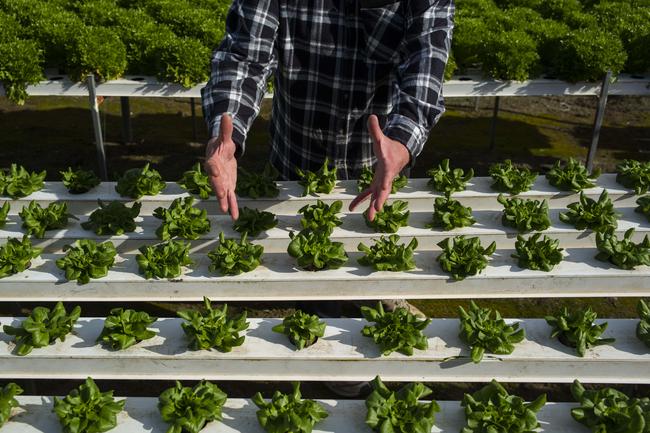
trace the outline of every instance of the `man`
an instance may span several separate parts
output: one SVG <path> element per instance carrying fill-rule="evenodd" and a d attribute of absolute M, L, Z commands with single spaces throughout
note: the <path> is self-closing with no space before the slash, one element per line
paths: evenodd
<path fill-rule="evenodd" d="M 235 193 L 238 158 L 244 154 L 246 135 L 259 111 L 268 78 L 274 72 L 274 93 L 271 128 L 271 162 L 285 179 L 296 179 L 295 168 L 316 170 L 327 157 L 338 169 L 339 178 L 356 178 L 365 165 L 375 165 L 375 175 L 371 186 L 356 197 L 350 205 L 350 210 L 370 197 L 369 218 L 373 219 L 389 195 L 393 177 L 413 165 L 432 128 L 443 113 L 442 80 L 450 46 L 454 8 L 453 0 L 234 0 L 226 19 L 226 36 L 213 55 L 211 78 L 202 92 L 204 113 L 211 136 L 206 149 L 206 167 L 222 211 L 238 219 L 238 208 Z"/>

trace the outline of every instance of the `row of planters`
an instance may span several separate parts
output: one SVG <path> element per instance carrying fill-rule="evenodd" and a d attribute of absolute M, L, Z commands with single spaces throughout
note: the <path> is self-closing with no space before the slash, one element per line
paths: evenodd
<path fill-rule="evenodd" d="M 226 14 L 231 2 L 227 0 L 1 0 L 0 5 L 0 58 L 9 60 L 0 63 L 0 79 L 12 101 L 23 104 L 27 96 L 25 86 L 42 80 L 44 68 L 57 68 L 77 80 L 91 73 L 102 79 L 110 80 L 126 74 L 154 75 L 163 81 L 178 83 L 188 87 L 207 80 L 209 76 L 211 51 L 217 47 L 224 35 Z M 448 78 L 457 68 L 462 70 L 479 64 L 487 76 L 504 79 L 524 80 L 545 70 L 569 81 L 600 80 L 607 70 L 642 73 L 650 67 L 647 47 L 650 42 L 650 5 L 636 0 L 575 0 L 550 2 L 538 0 L 459 0 L 450 62 L 446 72 Z"/>
<path fill-rule="evenodd" d="M 485 353 L 500 355 L 512 354 L 516 345 L 525 339 L 525 330 L 519 323 L 508 324 L 497 310 L 479 307 L 472 301 L 468 310 L 459 306 L 459 338 L 470 347 L 472 361 L 479 364 Z M 249 328 L 246 312 L 229 316 L 227 303 L 220 308 L 213 308 L 209 300 L 204 297 L 204 310 L 180 310 L 177 315 L 184 320 L 181 324 L 191 350 L 217 350 L 224 353 L 244 344 L 245 336 L 239 333 Z M 361 312 L 365 319 L 374 324 L 365 326 L 361 331 L 362 335 L 373 339 L 384 357 L 396 351 L 411 357 L 416 350 L 428 350 L 428 338 L 423 332 L 432 319 L 418 317 L 402 307 L 386 312 L 379 302 L 377 308 L 362 307 Z M 28 355 L 34 349 L 48 346 L 59 340 L 64 341 L 81 315 L 81 309 L 78 305 L 68 313 L 60 301 L 53 309 L 39 306 L 17 327 L 6 325 L 2 328 L 6 334 L 14 337 L 15 345 L 14 353 L 20 356 Z M 597 314 L 589 307 L 585 309 L 568 311 L 565 307 L 554 316 L 547 316 L 546 321 L 552 329 L 550 338 L 557 338 L 564 345 L 575 349 L 578 356 L 583 357 L 589 348 L 614 342 L 614 338 L 600 338 L 607 328 L 607 322 L 596 324 Z M 155 336 L 156 332 L 148 328 L 158 320 L 145 312 L 115 307 L 105 320 L 103 328 L 96 340 L 106 347 L 115 350 L 124 350 Z M 316 316 L 297 310 L 274 327 L 272 331 L 284 334 L 298 351 L 315 344 L 325 333 L 327 325 Z M 636 337 L 650 349 L 650 307 L 641 299 L 637 308 L 640 319 L 636 329 Z"/>
<path fill-rule="evenodd" d="M 378 376 L 372 382 L 373 390 L 365 401 L 367 412 L 365 422 L 370 429 L 379 433 L 430 433 L 436 424 L 436 414 L 442 410 L 435 400 L 421 400 L 433 393 L 432 389 L 420 383 L 410 383 L 395 391 L 388 388 Z M 494 381 L 472 394 L 465 394 L 461 402 L 466 422 L 461 433 L 499 432 L 528 433 L 541 427 L 536 415 L 546 404 L 545 393 L 528 403 L 519 396 L 511 395 L 498 381 Z M 587 389 L 576 379 L 570 389 L 579 405 L 571 409 L 572 418 L 597 433 L 631 432 L 647 433 L 647 420 L 650 415 L 650 398 L 630 397 L 614 388 Z M 227 395 L 213 383 L 204 380 L 191 387 L 186 387 L 179 383 L 163 392 L 158 399 L 158 407 L 162 419 L 171 425 L 166 433 L 199 433 L 209 422 L 222 420 Z M 115 400 L 112 391 L 102 392 L 90 377 L 85 382 L 62 399 L 54 397 L 53 409 L 65 433 L 98 432 L 109 431 L 117 426 L 117 415 L 123 410 L 126 400 Z M 293 383 L 293 391 L 287 394 L 276 391 L 270 400 L 265 400 L 259 392 L 251 399 L 259 409 L 256 413 L 260 426 L 269 433 L 311 433 L 313 427 L 331 414 L 317 401 L 302 398 L 299 383 Z M 22 389 L 11 382 L 0 391 L 0 425 L 8 420 L 12 409 L 20 405 L 15 396 L 22 393 Z"/>

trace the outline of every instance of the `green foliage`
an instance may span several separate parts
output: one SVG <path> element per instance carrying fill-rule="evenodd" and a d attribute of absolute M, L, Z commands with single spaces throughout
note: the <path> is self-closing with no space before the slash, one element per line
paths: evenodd
<path fill-rule="evenodd" d="M 6 225 L 7 219 L 8 214 L 10 210 L 10 206 L 9 202 L 5 202 L 0 209 L 0 228 L 2 228 Z"/>
<path fill-rule="evenodd" d="M 408 245 L 404 244 L 398 244 L 400 237 L 394 234 L 387 237 L 382 235 L 373 245 L 369 247 L 360 242 L 357 249 L 366 254 L 357 261 L 362 265 L 367 266 L 371 266 L 378 271 L 406 271 L 414 269 L 416 266 L 414 258 L 414 251 L 418 245 L 417 239 L 413 238 Z"/>
<path fill-rule="evenodd" d="M 109 241 L 98 244 L 94 241 L 90 239 L 80 239 L 72 245 L 66 245 L 63 250 L 67 252 L 65 257 L 56 260 L 57 267 L 65 271 L 66 280 L 70 281 L 77 280 L 79 284 L 85 284 L 89 282 L 91 278 L 96 279 L 104 277 L 108 274 L 108 270 L 113 266 L 117 252 L 112 242 Z"/>
<path fill-rule="evenodd" d="M 166 433 L 199 433 L 209 421 L 222 420 L 222 408 L 227 399 L 227 395 L 215 385 L 208 381 L 202 380 L 192 388 L 183 386 L 178 380 L 174 386 L 163 391 L 159 397 L 158 407 L 163 420 L 171 425 Z"/>
<path fill-rule="evenodd" d="M 87 192 L 100 184 L 101 180 L 96 175 L 93 171 L 80 169 L 74 170 L 70 167 L 65 171 L 61 171 L 63 185 L 67 188 L 70 193 L 75 194 L 79 194 Z"/>
<path fill-rule="evenodd" d="M 515 243 L 516 252 L 510 256 L 518 260 L 518 266 L 522 268 L 550 272 L 554 266 L 560 263 L 563 259 L 562 253 L 563 249 L 559 247 L 559 240 L 551 239 L 545 235 L 540 241 L 541 233 L 536 233 L 525 239 L 519 234 Z"/>
<path fill-rule="evenodd" d="M 156 332 L 148 329 L 149 326 L 156 322 L 157 318 L 149 316 L 146 312 L 120 308 L 113 308 L 105 319 L 103 329 L 97 340 L 109 346 L 115 350 L 123 350 L 140 342 L 151 338 L 155 336 Z"/>
<path fill-rule="evenodd" d="M 247 233 L 251 236 L 257 236 L 262 232 L 268 230 L 277 226 L 278 222 L 277 218 L 273 213 L 256 209 L 252 209 L 247 207 L 239 208 L 239 218 L 234 222 L 233 227 L 234 230 L 240 233 Z"/>
<path fill-rule="evenodd" d="M 79 30 L 71 39 L 68 44 L 68 51 L 67 70 L 73 81 L 81 81 L 88 75 L 92 74 L 103 80 L 112 80 L 121 77 L 127 68 L 127 59 L 126 48 L 119 36 L 113 29 L 95 26 L 82 26 Z"/>
<path fill-rule="evenodd" d="M 635 212 L 640 213 L 646 216 L 649 222 L 650 220 L 650 195 L 646 195 L 637 199 L 636 204 L 639 205 L 635 208 Z"/>
<path fill-rule="evenodd" d="M 34 172 L 30 172 L 23 167 L 12 163 L 9 170 L 0 170 L 0 195 L 10 197 L 14 199 L 25 197 L 43 188 L 46 171 L 44 170 L 39 173 Z"/>
<path fill-rule="evenodd" d="M 241 346 L 244 342 L 245 336 L 240 336 L 239 332 L 246 330 L 250 325 L 246 320 L 246 312 L 241 313 L 234 317 L 228 317 L 227 312 L 227 303 L 221 309 L 217 308 L 213 309 L 209 299 L 204 297 L 204 301 L 205 311 L 201 312 L 192 310 L 180 311 L 176 314 L 186 321 L 181 324 L 182 328 L 189 340 L 189 347 L 193 350 L 207 350 L 214 348 L 222 352 L 230 352 L 233 347 Z"/>
<path fill-rule="evenodd" d="M 480 308 L 471 300 L 469 310 L 465 311 L 461 306 L 458 307 L 460 318 L 460 339 L 471 347 L 471 358 L 474 363 L 479 363 L 482 359 L 485 352 L 500 355 L 511 354 L 514 350 L 514 344 L 521 342 L 525 337 L 525 332 L 523 328 L 519 329 L 519 323 L 507 324 L 498 311 L 487 308 Z"/>
<path fill-rule="evenodd" d="M 0 427 L 2 427 L 9 419 L 11 415 L 12 409 L 19 407 L 19 403 L 14 397 L 23 393 L 23 389 L 15 383 L 9 383 L 0 389 Z"/>
<path fill-rule="evenodd" d="M 507 192 L 514 195 L 530 190 L 536 179 L 537 174 L 526 167 L 521 167 L 515 166 L 509 158 L 503 162 L 493 164 L 489 169 L 489 173 L 494 182 L 491 184 L 491 188 L 501 192 Z"/>
<path fill-rule="evenodd" d="M 597 314 L 589 306 L 586 309 L 570 311 L 565 307 L 554 316 L 546 316 L 545 319 L 552 328 L 551 338 L 558 338 L 561 343 L 569 347 L 576 348 L 577 353 L 580 357 L 584 357 L 586 350 L 591 347 L 612 343 L 616 340 L 612 338 L 601 339 L 600 337 L 607 328 L 607 321 L 597 326 L 594 322 L 597 318 Z"/>
<path fill-rule="evenodd" d="M 458 191 L 462 191 L 466 189 L 466 184 L 474 175 L 473 169 L 469 169 L 466 175 L 462 168 L 457 168 L 451 169 L 449 159 L 444 159 L 436 168 L 428 170 L 426 174 L 431 178 L 428 182 L 428 185 L 433 187 L 437 191 L 441 193 L 448 194 Z"/>
<path fill-rule="evenodd" d="M 202 44 L 199 40 L 189 37 L 177 37 L 170 33 L 160 38 L 151 40 L 151 44 L 144 54 L 154 60 L 154 70 L 158 79 L 162 81 L 177 83 L 187 88 L 208 80 L 210 68 L 210 49 Z"/>
<path fill-rule="evenodd" d="M 176 183 L 182 188 L 192 194 L 197 195 L 202 199 L 208 199 L 212 193 L 212 189 L 208 175 L 204 173 L 200 163 L 196 163 L 196 165 L 191 169 L 184 172 L 181 179 Z"/>
<path fill-rule="evenodd" d="M 373 228 L 375 232 L 390 233 L 396 233 L 400 227 L 407 226 L 410 213 L 407 202 L 400 200 L 396 200 L 391 204 L 384 204 L 383 208 L 375 214 L 374 220 L 370 221 L 368 218 L 368 209 L 363 213 L 367 226 Z"/>
<path fill-rule="evenodd" d="M 546 396 L 544 393 L 528 404 L 521 397 L 509 394 L 503 386 L 494 379 L 489 384 L 472 394 L 465 394 L 460 405 L 464 408 L 467 423 L 460 433 L 534 433 L 540 426 L 536 414 L 546 403 Z"/>
<path fill-rule="evenodd" d="M 398 352 L 408 356 L 413 355 L 413 348 L 424 350 L 428 348 L 428 342 L 427 337 L 423 334 L 423 330 L 427 327 L 431 320 L 429 319 L 419 319 L 405 308 L 398 308 L 391 312 L 385 312 L 381 303 L 382 302 L 378 302 L 377 309 L 361 306 L 361 312 L 364 318 L 370 322 L 375 322 L 373 326 L 367 325 L 362 330 L 362 335 L 373 339 L 379 346 L 383 356 L 387 356 L 394 352 Z"/>
<path fill-rule="evenodd" d="M 319 230 L 310 230 L 306 229 L 301 231 L 297 234 L 290 232 L 290 236 L 291 240 L 287 250 L 289 255 L 297 259 L 298 265 L 304 269 L 309 270 L 335 269 L 340 267 L 347 262 L 348 258 L 343 245 L 341 242 L 332 242 L 327 231 Z"/>
<path fill-rule="evenodd" d="M 489 32 L 485 41 L 485 51 L 481 54 L 483 72 L 487 75 L 498 79 L 523 81 L 535 76 L 538 74 L 540 67 L 539 63 L 540 59 L 537 44 L 533 38 L 523 30 L 516 29 L 514 30 L 506 30 L 494 32 Z"/>
<path fill-rule="evenodd" d="M 23 207 L 19 214 L 23 222 L 22 226 L 29 235 L 33 235 L 38 238 L 43 238 L 47 230 L 63 229 L 67 226 L 69 218 L 78 219 L 73 215 L 69 214 L 67 210 L 67 202 L 51 203 L 44 209 L 32 199 L 28 207 Z"/>
<path fill-rule="evenodd" d="M 39 256 L 43 248 L 33 247 L 29 238 L 25 235 L 21 240 L 14 238 L 9 238 L 5 244 L 0 246 L 0 279 L 20 272 L 22 272 L 31 266 L 31 260 Z"/>
<path fill-rule="evenodd" d="M 588 197 L 581 191 L 580 201 L 572 203 L 567 206 L 569 211 L 565 213 L 560 213 L 559 217 L 562 222 L 573 225 L 576 229 L 581 230 L 590 229 L 594 231 L 599 232 L 615 229 L 618 224 L 616 219 L 622 215 L 615 211 L 612 201 L 608 197 L 607 191 L 604 188 L 597 201 Z"/>
<path fill-rule="evenodd" d="M 242 167 L 238 167 L 237 187 L 236 190 L 238 195 L 242 197 L 249 197 L 255 199 L 262 198 L 273 198 L 278 196 L 279 190 L 276 180 L 279 174 L 277 170 L 268 162 L 262 172 L 249 172 Z"/>
<path fill-rule="evenodd" d="M 239 242 L 232 239 L 226 239 L 222 231 L 219 235 L 219 245 L 207 254 L 208 258 L 212 261 L 208 269 L 213 272 L 219 271 L 224 275 L 238 275 L 244 272 L 249 272 L 255 269 L 261 262 L 261 257 L 264 251 L 263 246 L 253 244 L 247 240 L 247 232 L 243 233 Z"/>
<path fill-rule="evenodd" d="M 59 419 L 64 433 L 99 433 L 109 431 L 117 426 L 117 416 L 123 409 L 126 400 L 114 401 L 113 391 L 101 392 L 92 378 L 88 377 L 85 382 L 62 399 L 54 397 L 53 410 Z"/>
<path fill-rule="evenodd" d="M 140 272 L 148 279 L 157 278 L 176 278 L 182 275 L 182 266 L 190 266 L 194 264 L 189 255 L 190 244 L 182 241 L 170 240 L 153 246 L 145 245 L 139 248 L 140 253 L 136 257 Z"/>
<path fill-rule="evenodd" d="M 466 238 L 463 234 L 452 238 L 447 238 L 437 244 L 442 249 L 442 253 L 436 258 L 444 271 L 450 273 L 455 280 L 462 280 L 469 276 L 476 275 L 486 268 L 488 263 L 488 256 L 492 255 L 496 249 L 496 243 L 492 242 L 486 249 L 480 244 L 480 238 L 476 237 Z"/>
<path fill-rule="evenodd" d="M 586 188 L 591 188 L 597 185 L 591 181 L 598 178 L 600 171 L 596 169 L 590 175 L 584 165 L 573 158 L 569 158 L 566 165 L 562 166 L 561 161 L 557 161 L 549 172 L 545 174 L 550 184 L 561 190 L 579 192 Z"/>
<path fill-rule="evenodd" d="M 163 241 L 178 237 L 193 240 L 210 231 L 210 222 L 207 217 L 207 210 L 203 209 L 199 209 L 192 206 L 194 198 L 190 196 L 188 197 L 174 199 L 174 200 L 168 209 L 161 207 L 156 208 L 153 213 L 153 216 L 163 221 L 156 231 L 156 235 Z"/>
<path fill-rule="evenodd" d="M 337 214 L 342 210 L 342 201 L 338 200 L 329 205 L 318 199 L 316 205 L 306 205 L 297 212 L 303 215 L 300 222 L 303 229 L 318 230 L 323 230 L 331 234 L 334 228 L 343 224 Z"/>
<path fill-rule="evenodd" d="M 145 195 L 156 195 L 165 189 L 166 185 L 158 171 L 149 167 L 149 162 L 142 168 L 135 168 L 127 170 L 118 180 L 115 189 L 121 196 L 129 197 L 134 199 L 138 199 Z"/>
<path fill-rule="evenodd" d="M 644 302 L 644 300 L 640 299 L 637 308 L 638 314 L 640 318 L 640 322 L 638 324 L 636 330 L 636 334 L 639 340 L 641 340 L 644 344 L 650 348 L 650 308 L 647 303 Z"/>
<path fill-rule="evenodd" d="M 420 399 L 426 397 L 432 393 L 431 389 L 420 383 L 409 383 L 396 392 L 391 391 L 384 385 L 378 375 L 371 383 L 374 389 L 366 400 L 367 413 L 366 418 L 366 424 L 376 432 L 381 433 L 431 433 L 435 420 L 435 413 L 441 410 L 435 399 L 428 402 L 419 402 Z"/>
<path fill-rule="evenodd" d="M 299 350 L 314 344 L 319 337 L 323 337 L 326 329 L 326 323 L 319 320 L 318 316 L 305 313 L 297 309 L 294 313 L 284 318 L 282 323 L 277 325 L 272 328 L 273 331 L 286 335 L 291 343 Z"/>
<path fill-rule="evenodd" d="M 458 200 L 452 199 L 449 195 L 435 198 L 434 213 L 433 211 L 432 222 L 426 225 L 427 228 L 441 228 L 447 231 L 462 227 L 471 226 L 477 222 L 473 217 L 471 207 L 464 207 Z"/>
<path fill-rule="evenodd" d="M 647 193 L 650 186 L 650 162 L 639 162 L 639 161 L 627 159 L 617 165 L 617 172 L 616 181 L 627 188 L 633 189 L 637 195 L 639 195 Z"/>
<path fill-rule="evenodd" d="M 530 199 L 523 199 L 515 197 L 509 199 L 500 194 L 497 199 L 504 207 L 502 218 L 502 225 L 516 228 L 519 232 L 540 231 L 545 230 L 551 226 L 547 201 L 534 200 Z"/>
<path fill-rule="evenodd" d="M 5 89 L 5 93 L 9 100 L 19 105 L 23 105 L 27 99 L 28 95 L 26 90 L 28 85 L 37 84 L 44 78 L 42 68 L 44 62 L 42 49 L 36 41 L 15 39 L 11 40 L 3 40 L 0 36 L 0 58 L 4 60 L 0 64 L 0 82 Z M 4 32 L 6 27 L 2 26 Z"/>
<path fill-rule="evenodd" d="M 269 433 L 311 433 L 314 425 L 327 417 L 328 413 L 321 405 L 313 400 L 302 400 L 299 382 L 292 383 L 293 391 L 291 394 L 284 394 L 276 390 L 270 402 L 265 401 L 259 392 L 253 396 L 252 401 L 260 408 L 257 412 L 257 418 L 261 426 Z"/>
<path fill-rule="evenodd" d="M 319 194 L 317 193 L 327 194 L 331 192 L 335 185 L 337 178 L 337 169 L 335 165 L 331 170 L 329 167 L 329 159 L 326 158 L 321 168 L 316 173 L 308 170 L 304 171 L 296 166 L 296 172 L 300 179 L 299 184 L 304 187 L 303 197 L 311 194 Z"/>
<path fill-rule="evenodd" d="M 650 238 L 646 235 L 641 243 L 636 244 L 631 240 L 634 233 L 634 228 L 631 228 L 626 231 L 622 240 L 619 240 L 613 231 L 599 232 L 596 235 L 596 245 L 599 251 L 595 258 L 601 261 L 607 261 L 617 266 L 622 269 L 630 270 L 641 265 L 650 265 Z"/>
<path fill-rule="evenodd" d="M 372 167 L 368 166 L 364 166 L 358 180 L 357 184 L 357 188 L 359 192 L 361 192 L 366 189 L 370 187 L 374 177 L 374 172 Z M 395 193 L 399 190 L 403 188 L 408 184 L 408 180 L 406 176 L 402 175 L 398 175 L 393 179 L 391 187 L 391 194 Z"/>
<path fill-rule="evenodd" d="M 113 201 L 108 203 L 98 200 L 99 208 L 92 212 L 87 220 L 80 225 L 86 230 L 91 230 L 100 235 L 121 235 L 127 232 L 133 232 L 136 228 L 135 218 L 139 215 L 141 208 L 141 202 L 135 202 L 130 209 L 124 203 L 117 201 Z"/>
<path fill-rule="evenodd" d="M 20 327 L 14 327 L 4 324 L 3 329 L 6 334 L 15 337 L 16 347 L 16 353 L 21 356 L 27 355 L 35 348 L 45 347 L 59 339 L 63 342 L 67 334 L 71 332 L 74 325 L 80 316 L 81 310 L 79 306 L 74 307 L 70 314 L 67 313 L 62 303 L 58 302 L 52 310 L 48 308 L 40 306 L 36 307 L 32 310 L 31 315 L 24 320 Z"/>
<path fill-rule="evenodd" d="M 576 378 L 571 387 L 571 392 L 575 400 L 579 403 L 580 407 L 571 409 L 571 415 L 578 422 L 584 425 L 595 433 L 650 433 L 650 398 L 646 397 L 641 398 L 631 397 L 617 390 L 608 387 L 595 390 L 587 390 Z"/>

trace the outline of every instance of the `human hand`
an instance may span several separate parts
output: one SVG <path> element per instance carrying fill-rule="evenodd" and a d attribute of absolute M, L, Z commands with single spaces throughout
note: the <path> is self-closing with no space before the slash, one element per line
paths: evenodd
<path fill-rule="evenodd" d="M 401 143 L 385 136 L 380 128 L 378 119 L 376 115 L 369 115 L 368 126 L 373 143 L 373 151 L 377 159 L 377 164 L 373 179 L 370 187 L 361 192 L 350 204 L 349 209 L 351 212 L 362 202 L 370 197 L 370 205 L 368 211 L 368 220 L 373 221 L 377 212 L 381 210 L 391 191 L 393 180 L 409 162 L 410 156 L 407 148 Z"/>
<path fill-rule="evenodd" d="M 232 139 L 233 126 L 231 117 L 227 114 L 223 114 L 221 120 L 219 135 L 209 140 L 206 149 L 206 160 L 204 166 L 209 178 L 219 203 L 221 211 L 225 213 L 229 212 L 233 220 L 237 220 L 239 215 L 238 210 L 238 206 L 235 192 L 237 180 L 237 162 L 234 155 L 235 155 L 236 146 Z"/>

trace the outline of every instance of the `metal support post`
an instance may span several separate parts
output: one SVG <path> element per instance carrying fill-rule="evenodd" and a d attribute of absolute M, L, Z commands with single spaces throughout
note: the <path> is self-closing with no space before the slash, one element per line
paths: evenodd
<path fill-rule="evenodd" d="M 191 106 L 192 127 L 193 141 L 196 142 L 197 140 L 197 134 L 196 115 L 195 98 L 190 98 Z"/>
<path fill-rule="evenodd" d="M 602 125 L 607 102 L 609 89 L 612 76 L 612 72 L 608 71 L 604 78 L 601 86 L 597 109 L 595 116 L 592 134 L 592 139 L 587 158 L 586 167 L 589 172 L 593 171 L 593 166 L 599 141 L 600 132 Z"/>
<path fill-rule="evenodd" d="M 91 115 L 93 124 L 96 148 L 97 152 L 98 164 L 102 180 L 106 181 L 108 180 L 106 160 L 104 147 L 98 101 L 97 100 L 96 89 L 94 76 L 92 74 L 87 77 L 87 83 L 89 94 L 89 99 Z"/>
<path fill-rule="evenodd" d="M 130 113 L 131 115 L 130 105 L 130 101 L 129 97 L 120 97 L 121 110 L 122 126 L 122 136 L 123 144 L 125 144 L 133 142 L 133 139 Z"/>
<path fill-rule="evenodd" d="M 496 125 L 498 117 L 500 100 L 500 96 L 496 96 L 495 101 L 491 126 L 490 131 L 490 139 L 489 150 L 491 151 L 495 149 L 496 143 L 495 135 L 496 133 Z"/>
<path fill-rule="evenodd" d="M 474 110 L 475 112 L 479 111 L 480 97 L 474 97 Z"/>

